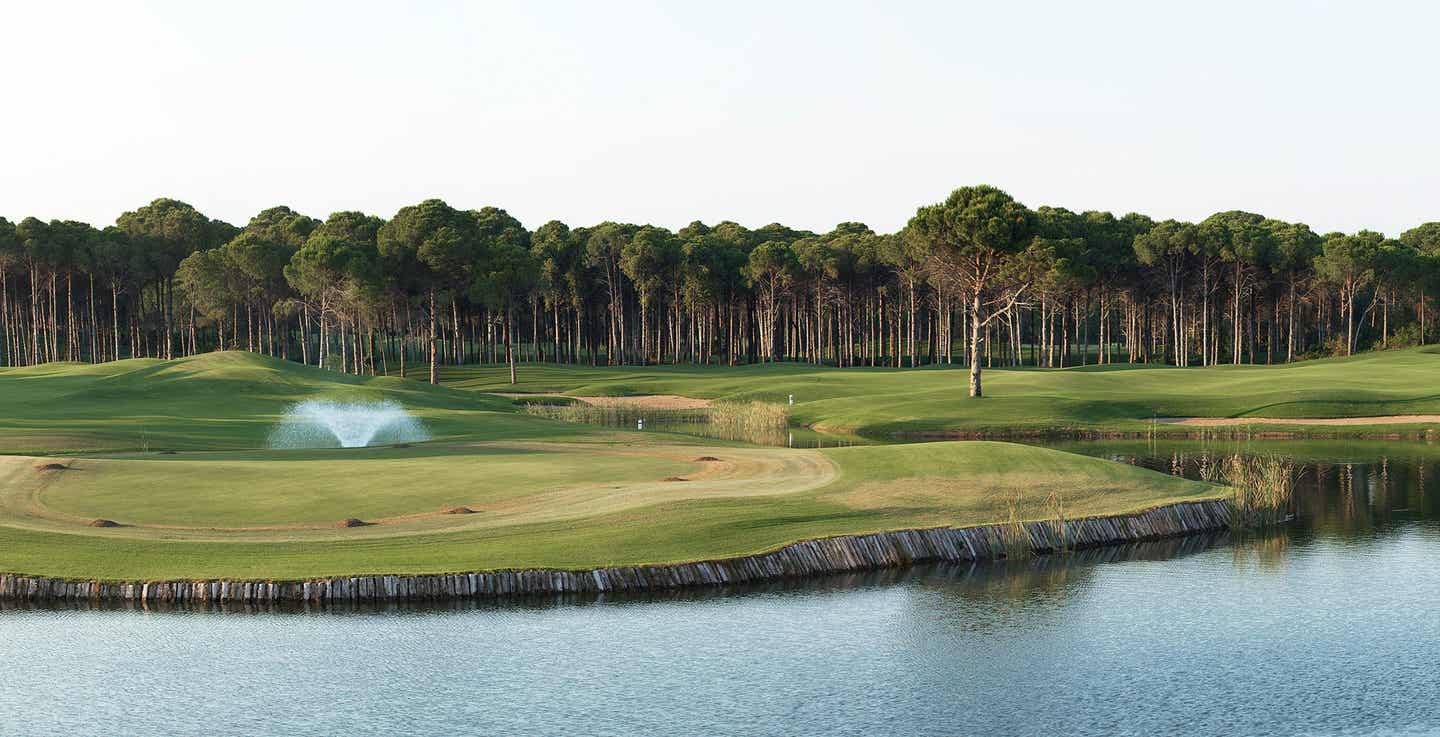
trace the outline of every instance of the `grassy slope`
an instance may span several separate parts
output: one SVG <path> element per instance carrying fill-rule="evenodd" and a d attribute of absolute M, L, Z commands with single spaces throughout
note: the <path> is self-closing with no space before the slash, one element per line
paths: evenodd
<path fill-rule="evenodd" d="M 421 418 L 437 437 L 494 438 L 537 437 L 555 431 L 552 425 L 515 414 L 509 400 L 384 377 L 355 377 L 242 352 L 222 352 L 168 361 L 136 359 L 101 364 L 60 363 L 0 370 L 0 453 L 49 453 L 130 450 L 214 450 L 262 447 L 275 423 L 294 402 L 312 398 L 389 400 L 401 403 Z"/>
<path fill-rule="evenodd" d="M 985 371 L 986 398 L 978 401 L 965 397 L 966 377 L 962 369 L 830 369 L 791 364 L 737 367 L 650 367 L 580 368 L 550 365 L 520 367 L 520 386 L 511 388 L 504 367 L 458 367 L 443 371 L 442 378 L 448 386 L 479 391 L 565 392 L 573 395 L 672 394 L 711 398 L 752 398 L 779 402 L 794 394 L 796 420 L 825 429 L 883 436 L 894 432 L 963 431 L 987 432 L 1073 430 L 1145 431 L 1150 428 L 1149 418 L 1171 416 L 1305 418 L 1440 413 L 1440 348 L 1431 347 L 1275 366 L 1226 366 L 1206 368 L 1095 366 L 1064 369 L 992 369 Z M 1324 432 L 1341 433 L 1354 429 L 1329 427 Z M 1384 428 L 1391 433 L 1408 427 L 1398 425 Z"/>
<path fill-rule="evenodd" d="M 10 477 L 0 476 L 0 570 L 60 576 L 114 578 L 211 577 L 295 577 L 370 572 L 428 572 L 538 566 L 576 567 L 675 561 L 751 553 L 808 537 L 944 524 L 978 524 L 1006 519 L 1012 506 L 1028 519 L 1051 515 L 1046 496 L 1061 490 L 1068 516 L 1128 511 L 1171 500 L 1214 495 L 1214 488 L 1097 459 L 1002 443 L 949 443 L 826 450 L 750 449 L 653 433 L 614 432 L 554 423 L 517 414 L 512 403 L 480 394 L 389 379 L 359 379 L 243 354 L 224 353 L 174 361 L 127 361 L 99 366 L 57 365 L 0 371 L 0 447 L 41 452 L 129 449 L 148 443 L 152 453 L 87 454 L 51 488 L 34 469 L 36 459 L 10 458 Z M 400 401 L 424 419 L 441 440 L 405 449 L 334 451 L 231 450 L 261 447 L 273 423 L 292 402 L 317 396 Z M 482 514 L 407 518 L 355 529 L 259 530 L 208 529 L 332 521 L 339 516 L 379 517 L 433 511 L 456 502 L 482 505 Z M 702 452 L 753 460 L 755 468 L 708 480 L 693 461 Z M 82 525 L 88 516 L 116 516 L 134 527 L 95 530 Z M 23 507 L 34 500 L 54 517 L 26 518 Z M 662 483 L 679 470 L 692 481 Z"/>
<path fill-rule="evenodd" d="M 372 535 L 386 526 L 328 531 L 324 540 L 262 542 L 164 539 L 164 535 L 134 536 L 134 530 L 88 530 L 75 534 L 0 525 L 0 570 L 60 576 L 109 578 L 224 577 L 281 578 L 362 573 L 438 572 L 529 567 L 586 568 L 607 565 L 671 562 L 748 554 L 811 537 L 923 526 L 980 524 L 1007 519 L 1012 503 L 1023 518 L 1052 517 L 1047 495 L 1060 490 L 1068 517 L 1136 510 L 1165 502 L 1214 496 L 1215 487 L 1098 459 L 1004 443 L 969 442 L 847 448 L 822 451 L 771 451 L 780 453 L 825 454 L 840 473 L 832 483 L 796 493 L 659 500 L 643 506 L 574 518 L 401 536 Z M 234 492 L 220 484 L 216 491 Z"/>

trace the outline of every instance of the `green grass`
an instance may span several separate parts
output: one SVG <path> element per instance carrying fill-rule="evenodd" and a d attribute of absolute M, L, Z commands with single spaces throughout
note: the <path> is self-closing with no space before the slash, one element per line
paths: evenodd
<path fill-rule="evenodd" d="M 750 554 L 807 538 L 929 526 L 982 524 L 1051 517 L 1056 494 L 1067 518 L 1129 512 L 1173 501 L 1223 496 L 1226 490 L 1095 457 L 1003 442 L 944 442 L 809 450 L 751 446 L 720 440 L 564 423 L 527 415 L 516 401 L 486 392 L 511 390 L 504 367 L 447 368 L 440 388 L 394 378 L 353 377 L 242 353 L 218 353 L 173 361 L 137 360 L 98 365 L 58 364 L 0 371 L 0 453 L 0 507 L 0 571 L 56 576 L 119 579 L 226 577 L 270 578 L 662 563 Z M 669 394 L 778 404 L 794 393 L 793 418 L 804 424 L 880 437 L 899 432 L 1149 431 L 1151 416 L 1300 417 L 1440 413 L 1440 350 L 1430 347 L 1274 367 L 1163 368 L 1126 366 L 986 371 L 987 398 L 967 399 L 962 369 L 819 369 L 804 366 L 589 368 L 521 365 L 519 390 L 574 395 Z M 271 428 L 294 402 L 314 398 L 387 400 L 402 404 L 426 423 L 436 440 L 407 447 L 290 451 L 264 449 Z M 1329 459 L 1384 454 L 1440 460 L 1440 446 L 1360 440 L 1162 440 L 1115 440 L 1105 452 L 1144 455 L 1208 448 L 1218 456 L 1256 451 Z M 38 472 L 35 465 L 59 457 L 71 470 Z M 334 523 L 351 516 L 377 524 L 343 530 Z M 118 521 L 120 528 L 90 528 L 96 518 Z M 441 514 L 464 505 L 474 514 Z"/>
<path fill-rule="evenodd" d="M 365 450 L 343 462 L 314 452 L 300 459 L 251 453 L 239 458 L 96 459 L 81 462 L 77 471 L 63 471 L 58 503 L 47 489 L 40 497 L 45 507 L 74 506 L 76 512 L 109 514 L 131 525 L 147 518 L 171 524 L 254 523 L 262 513 L 277 521 L 335 517 L 337 512 L 368 504 L 432 507 L 464 498 L 481 509 L 476 515 L 428 516 L 353 529 L 317 528 L 279 530 L 127 527 L 95 530 L 53 519 L 24 517 L 9 503 L 0 525 L 0 570 L 66 577 L 133 579 L 229 577 L 282 578 L 369 573 L 416 573 L 536 567 L 574 568 L 683 561 L 750 554 L 804 538 L 928 526 L 979 524 L 1003 520 L 1013 505 L 1031 519 L 1046 516 L 1048 494 L 1060 490 L 1069 517 L 1133 511 L 1167 502 L 1217 496 L 1216 487 L 1093 458 L 1006 443 L 952 442 L 901 446 L 844 448 L 824 451 L 665 446 L 658 451 L 693 474 L 692 452 L 714 453 L 729 460 L 744 452 L 765 462 L 816 461 L 834 470 L 818 484 L 788 491 L 767 482 L 726 486 L 719 482 L 626 482 L 673 469 L 656 467 L 653 456 L 616 460 L 615 479 L 592 460 L 567 457 L 574 449 L 539 450 L 530 458 L 510 458 L 515 478 L 491 481 L 488 473 L 468 475 L 483 490 L 443 498 L 409 484 L 379 500 L 369 498 L 384 481 L 404 480 L 403 466 L 415 461 L 390 450 Z M 529 474 L 557 465 L 605 478 L 604 484 L 587 484 L 552 468 L 548 479 Z M 245 474 L 204 471 L 215 463 L 257 465 Z M 302 506 L 268 507 L 286 494 L 301 495 Z M 187 493 L 210 499 L 195 508 L 176 503 Z M 84 493 L 92 473 L 110 493 Z M 347 463 L 341 477 L 326 484 L 323 471 Z M 478 464 L 489 459 L 454 451 Z M 288 485 L 296 476 L 318 484 Z"/>
<path fill-rule="evenodd" d="M 389 400 L 402 404 L 424 421 L 436 437 L 481 439 L 539 437 L 556 432 L 552 426 L 518 414 L 510 400 L 389 377 L 357 377 L 241 352 L 221 352 L 174 360 L 136 359 L 100 364 L 59 363 L 0 370 L 0 453 L 50 453 L 137 450 L 219 450 L 263 447 L 276 422 L 293 403 L 311 398 Z M 569 434 L 585 434 L 586 428 L 570 428 Z"/>
<path fill-rule="evenodd" d="M 444 385 L 480 392 L 500 391 L 555 392 L 578 396 L 629 394 L 674 394 L 705 398 L 783 402 L 794 395 L 793 418 L 801 424 L 881 438 L 897 433 L 1031 433 L 1081 431 L 1149 432 L 1151 417 L 1247 417 L 1308 418 L 1440 413 L 1440 347 L 1433 346 L 1274 366 L 1224 366 L 1207 368 L 1137 367 L 1124 364 L 1056 369 L 989 369 L 984 373 L 985 398 L 977 400 L 966 396 L 966 375 L 963 367 L 910 369 L 824 368 L 795 364 L 730 367 L 575 367 L 555 365 L 521 365 L 519 386 L 511 386 L 505 367 L 443 367 Z M 1380 428 L 1285 426 L 1285 431 L 1348 434 Z M 1382 432 L 1410 432 L 1425 426 L 1386 425 Z M 1193 428 L 1160 428 L 1160 432 L 1191 432 Z M 1225 430 L 1245 432 L 1244 425 Z"/>
<path fill-rule="evenodd" d="M 370 520 L 500 502 L 539 490 L 572 488 L 597 477 L 614 484 L 631 484 L 684 473 L 690 469 L 680 460 L 659 458 L 638 459 L 609 453 L 492 445 L 456 446 L 424 446 L 409 448 L 318 450 L 299 452 L 191 453 L 162 457 L 79 461 L 45 492 L 44 505 L 51 510 L 81 518 L 105 518 L 129 524 L 232 528 L 278 525 L 328 525 L 347 518 Z"/>

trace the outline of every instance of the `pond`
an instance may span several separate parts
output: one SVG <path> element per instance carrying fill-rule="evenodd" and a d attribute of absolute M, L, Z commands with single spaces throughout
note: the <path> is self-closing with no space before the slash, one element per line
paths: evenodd
<path fill-rule="evenodd" d="M 1198 473 L 1203 458 L 1237 451 L 1286 452 L 1304 466 L 1297 523 L 1271 534 L 1251 537 L 1205 536 L 1009 563 L 926 567 L 730 591 L 695 591 L 663 596 L 416 608 L 247 613 L 7 609 L 0 614 L 0 735 L 177 734 L 833 735 L 1402 734 L 1440 730 L 1435 701 L 1440 649 L 1440 502 L 1440 447 L 1394 442 L 1160 443 L 1106 441 L 1065 447 L 1183 473 Z"/>

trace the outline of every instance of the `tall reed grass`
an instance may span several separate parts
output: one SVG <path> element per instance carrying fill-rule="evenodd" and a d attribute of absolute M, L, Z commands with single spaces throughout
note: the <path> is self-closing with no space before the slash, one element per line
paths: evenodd
<path fill-rule="evenodd" d="M 1277 456 L 1248 456 L 1234 455 L 1224 461 L 1223 478 L 1233 489 L 1231 500 L 1233 508 L 1232 525 L 1246 529 L 1278 525 L 1287 519 L 1291 511 L 1296 479 L 1296 469 L 1292 460 Z"/>
<path fill-rule="evenodd" d="M 992 550 L 1002 550 L 1006 560 L 1013 560 L 1029 558 L 1033 555 L 1033 550 L 1028 532 L 1023 521 L 1021 497 L 1017 496 L 1007 501 L 1007 519 L 986 529 L 986 533 Z"/>
<path fill-rule="evenodd" d="M 646 429 L 676 432 L 714 438 L 768 445 L 785 445 L 790 413 L 785 406 L 752 401 L 744 402 L 716 402 L 708 407 L 695 409 L 648 409 L 622 405 L 597 406 L 583 403 L 563 406 L 530 402 L 524 405 L 525 413 L 558 421 L 622 428 L 635 428 L 642 419 Z"/>

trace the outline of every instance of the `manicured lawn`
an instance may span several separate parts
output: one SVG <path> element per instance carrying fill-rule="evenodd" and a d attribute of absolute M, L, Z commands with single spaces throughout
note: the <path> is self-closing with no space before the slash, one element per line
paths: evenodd
<path fill-rule="evenodd" d="M 1136 367 L 1124 364 L 1057 369 L 990 369 L 985 372 L 986 397 L 977 401 L 966 396 L 966 374 L 962 367 L 911 370 L 818 368 L 799 364 L 729 367 L 574 367 L 555 365 L 521 365 L 519 387 L 511 387 L 504 367 L 454 367 L 442 369 L 442 382 L 448 386 L 482 392 L 499 391 L 559 392 L 575 395 L 672 394 L 708 398 L 757 399 L 782 402 L 794 395 L 793 415 L 798 423 L 881 438 L 897 432 L 1023 432 L 1080 430 L 1149 431 L 1152 417 L 1334 417 L 1440 413 L 1440 346 L 1272 366 L 1225 366 L 1206 368 Z M 1341 435 L 1356 428 L 1326 427 L 1323 432 Z M 1385 432 L 1413 430 L 1415 426 L 1389 425 Z"/>
<path fill-rule="evenodd" d="M 385 377 L 355 377 L 247 353 L 222 352 L 168 361 L 138 359 L 99 364 L 60 363 L 0 370 L 0 453 L 98 452 L 120 450 L 220 450 L 264 447 L 269 433 L 290 406 L 305 399 L 397 401 L 422 420 L 437 438 L 495 439 L 550 436 L 557 432 L 553 424 L 516 414 L 510 400 Z M 587 428 L 571 426 L 568 435 L 586 434 Z"/>
<path fill-rule="evenodd" d="M 592 454 L 637 453 L 636 458 L 615 460 L 617 478 L 593 474 L 604 483 L 577 482 L 564 467 L 599 468 L 593 459 L 576 460 L 574 448 L 539 449 L 534 459 L 507 462 L 559 465 L 549 476 L 520 474 L 513 483 L 488 485 L 483 471 L 472 476 L 486 490 L 442 499 L 476 498 L 477 515 L 429 515 L 442 498 L 423 489 L 372 500 L 368 478 L 394 478 L 410 459 L 383 451 L 359 461 L 238 459 L 225 462 L 257 464 L 245 475 L 198 473 L 187 465 L 208 463 L 207 457 L 81 461 L 80 470 L 59 472 L 62 505 L 90 513 L 105 508 L 133 523 L 141 517 L 176 526 L 187 518 L 201 526 L 88 528 L 74 521 L 53 518 L 49 487 L 31 495 L 16 492 L 34 465 L 11 469 L 0 530 L 0 570 L 59 576 L 128 579 L 180 577 L 286 578 L 361 573 L 441 572 L 533 567 L 586 568 L 605 565 L 671 562 L 748 554 L 811 537 L 939 525 L 963 525 L 1054 516 L 1056 497 L 1066 517 L 1133 511 L 1171 501 L 1217 496 L 1220 488 L 1093 458 L 1006 443 L 952 442 L 818 451 L 662 444 L 595 448 Z M 272 515 L 296 519 L 333 518 L 338 510 L 383 503 L 385 511 L 400 511 L 411 502 L 422 515 L 359 528 L 214 529 L 204 524 L 250 522 L 265 511 L 257 499 L 232 499 L 273 486 L 302 495 Z M 305 463 L 367 465 L 336 480 L 308 495 L 287 483 Z M 484 465 L 509 452 L 484 448 L 450 448 L 440 462 Z M 193 485 L 183 493 L 212 501 L 197 507 L 175 506 L 169 487 L 184 479 Z M 111 472 L 106 463 L 121 464 L 112 486 L 77 480 L 88 472 L 103 481 Z M 667 482 L 653 475 L 678 469 L 690 480 Z M 38 509 L 22 505 L 24 499 L 38 499 Z M 699 452 L 722 460 L 695 461 Z"/>
<path fill-rule="evenodd" d="M 486 392 L 513 390 L 502 367 L 446 369 L 444 387 L 391 378 L 353 377 L 241 353 L 220 353 L 167 362 L 144 360 L 0 370 L 0 450 L 33 454 L 0 458 L 0 570 L 70 577 L 133 579 L 217 577 L 267 578 L 659 563 L 750 554 L 805 538 L 917 527 L 1122 513 L 1178 500 L 1221 496 L 1223 488 L 1051 449 L 996 442 L 947 442 L 815 450 L 755 447 L 662 433 L 613 430 L 553 422 L 519 413 L 513 401 Z M 985 400 L 967 399 L 962 369 L 818 369 L 807 366 L 590 368 L 522 365 L 520 390 L 588 395 L 657 394 L 780 401 L 793 394 L 798 422 L 881 437 L 899 431 L 1147 430 L 1149 416 L 1353 416 L 1440 411 L 1440 352 L 1428 348 L 1277 367 L 1162 368 L 1117 366 L 1058 370 L 990 370 Z M 409 446 L 337 450 L 266 450 L 271 429 L 294 403 L 313 398 L 383 400 L 400 404 L 426 424 L 435 440 Z M 371 523 L 349 529 L 336 524 L 347 517 Z M 50 461 L 65 463 L 67 471 L 36 470 Z M 90 527 L 94 519 L 113 520 L 119 528 Z"/>
<path fill-rule="evenodd" d="M 554 422 L 518 413 L 514 402 L 487 394 L 388 378 L 355 378 L 238 352 L 170 361 L 127 361 L 97 366 L 69 364 L 0 371 L 0 444 L 34 454 L 0 457 L 0 570 L 54 576 L 126 579 L 197 577 L 287 578 L 338 574 L 427 572 L 674 562 L 755 553 L 803 538 L 914 527 L 1126 512 L 1174 500 L 1215 496 L 1221 489 L 1098 459 L 1009 443 L 956 442 L 815 450 L 759 447 L 653 432 L 611 430 Z M 385 400 L 401 404 L 427 424 L 436 440 L 406 446 L 335 450 L 268 450 L 264 446 L 275 423 L 295 401 L 316 398 Z M 840 402 L 846 386 L 899 392 L 903 377 L 893 372 L 809 372 L 769 367 L 725 373 L 734 393 L 758 396 L 766 375 L 793 374 L 790 386 L 823 386 Z M 678 377 L 670 392 L 698 393 L 698 380 L 672 368 L 657 370 Z M 910 374 L 938 386 L 958 373 L 927 370 Z M 371 524 L 340 528 L 347 517 Z M 119 527 L 90 527 L 103 518 Z"/>
<path fill-rule="evenodd" d="M 173 361 L 136 360 L 101 365 L 61 364 L 0 371 L 0 450 L 23 454 L 0 458 L 0 570 L 73 577 L 129 579 L 189 577 L 287 578 L 341 574 L 431 572 L 658 563 L 750 554 L 811 537 L 930 526 L 1123 513 L 1177 500 L 1221 497 L 1223 488 L 1059 450 L 998 442 L 941 442 L 824 449 L 765 448 L 677 435 L 564 424 L 522 414 L 513 401 L 487 392 L 512 390 L 501 367 L 446 369 L 444 387 L 384 377 L 353 377 L 241 353 L 220 353 Z M 1149 416 L 1355 416 L 1440 413 L 1440 350 L 1429 348 L 1273 367 L 1170 368 L 1117 366 L 1056 370 L 990 370 L 985 400 L 966 398 L 962 369 L 819 369 L 804 366 L 584 368 L 522 365 L 520 390 L 588 395 L 659 394 L 779 401 L 794 393 L 797 421 L 882 438 L 892 433 L 938 431 L 1149 430 Z M 314 398 L 395 401 L 424 422 L 435 440 L 404 446 L 340 450 L 271 450 L 264 447 L 275 424 L 294 403 Z M 1301 444 L 1206 441 L 1218 454 L 1254 450 L 1331 459 L 1376 453 L 1354 438 Z M 1107 452 L 1164 453 L 1170 440 L 1113 441 Z M 1440 452 L 1422 443 L 1383 449 L 1427 458 Z M 71 466 L 62 472 L 36 470 L 51 461 Z M 371 523 L 351 529 L 336 524 L 349 517 Z M 120 527 L 90 527 L 94 519 L 114 520 Z"/>

